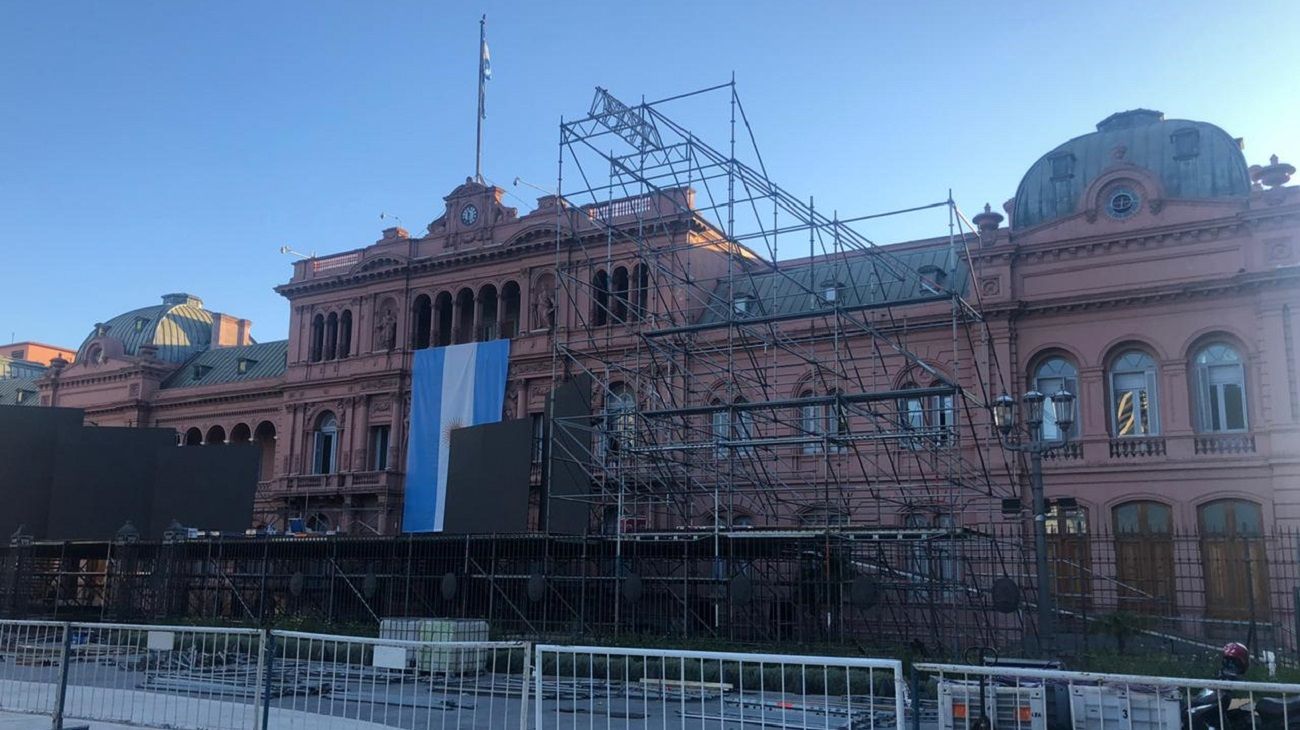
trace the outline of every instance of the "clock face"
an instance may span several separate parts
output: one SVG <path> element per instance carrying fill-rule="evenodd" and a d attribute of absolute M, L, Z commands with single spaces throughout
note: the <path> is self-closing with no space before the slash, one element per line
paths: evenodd
<path fill-rule="evenodd" d="M 473 225 L 478 219 L 479 212 L 474 204 L 468 204 L 462 208 L 460 215 L 460 219 L 463 224 L 467 226 Z"/>

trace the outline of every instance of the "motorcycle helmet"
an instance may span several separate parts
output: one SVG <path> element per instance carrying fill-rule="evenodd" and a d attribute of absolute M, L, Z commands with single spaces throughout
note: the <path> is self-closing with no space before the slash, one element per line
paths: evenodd
<path fill-rule="evenodd" d="M 1238 676 L 1244 675 L 1249 667 L 1249 650 L 1242 643 L 1232 642 L 1225 645 L 1221 652 L 1221 657 L 1223 668 L 1228 669 Z"/>

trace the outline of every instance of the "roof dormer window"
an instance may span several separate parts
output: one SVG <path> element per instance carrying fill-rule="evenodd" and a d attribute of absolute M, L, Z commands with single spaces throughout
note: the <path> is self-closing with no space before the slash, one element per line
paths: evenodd
<path fill-rule="evenodd" d="M 1199 155 L 1199 130 L 1193 127 L 1186 127 L 1176 131 L 1170 136 L 1174 147 L 1174 159 L 1180 161 L 1192 159 Z"/>
<path fill-rule="evenodd" d="M 1071 179 L 1074 175 L 1074 171 L 1076 158 L 1073 153 L 1065 152 L 1056 154 L 1050 157 L 1052 174 L 1051 179 L 1054 181 L 1061 181 Z"/>
<path fill-rule="evenodd" d="M 742 317 L 748 316 L 756 312 L 757 306 L 756 300 L 751 294 L 738 294 L 733 301 L 733 309 L 735 316 Z"/>
<path fill-rule="evenodd" d="M 15 399 L 17 404 L 21 404 L 27 401 L 28 397 L 35 394 L 34 392 L 22 389 L 18 389 L 16 392 Z"/>
<path fill-rule="evenodd" d="M 929 292 L 937 294 L 941 293 L 946 281 L 947 273 L 938 266 L 932 264 L 919 267 L 917 271 L 920 276 L 920 284 L 923 289 Z"/>
<path fill-rule="evenodd" d="M 238 374 L 247 374 L 252 367 L 258 361 L 247 358 L 239 358 L 237 362 L 237 370 Z"/>
<path fill-rule="evenodd" d="M 146 326 L 150 322 L 149 318 L 143 317 L 136 317 L 134 320 L 134 331 L 137 333 L 143 332 Z"/>
<path fill-rule="evenodd" d="M 828 280 L 823 282 L 820 288 L 820 296 L 823 303 L 830 305 L 840 300 L 843 286 L 840 282 L 833 280 Z"/>
<path fill-rule="evenodd" d="M 95 337 L 102 337 L 106 335 L 111 328 L 111 326 L 107 324 L 103 323 L 97 323 L 95 326 Z"/>
<path fill-rule="evenodd" d="M 192 379 L 196 381 L 202 379 L 207 373 L 211 371 L 211 366 L 199 364 L 193 365 Z"/>

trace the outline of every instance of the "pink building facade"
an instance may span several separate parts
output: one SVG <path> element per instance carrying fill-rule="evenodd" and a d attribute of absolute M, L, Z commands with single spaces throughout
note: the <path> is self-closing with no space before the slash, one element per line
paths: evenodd
<path fill-rule="evenodd" d="M 962 261 L 943 259 L 939 267 L 983 314 L 984 328 L 959 342 L 944 327 L 945 305 L 922 305 L 909 310 L 910 343 L 932 366 L 960 383 L 978 406 L 989 393 L 1068 389 L 1078 394 L 1079 416 L 1068 445 L 1045 462 L 1046 494 L 1059 502 L 1049 527 L 1067 553 L 1071 535 L 1110 531 L 1127 539 L 1128 576 L 1160 599 L 1164 537 L 1186 531 L 1210 540 L 1267 533 L 1279 525 L 1300 526 L 1300 312 L 1300 193 L 1286 185 L 1289 166 L 1276 162 L 1248 168 L 1239 143 L 1216 127 L 1139 110 L 1115 115 L 1036 161 L 1005 208 L 1011 224 L 988 208 L 974 219 L 981 233 Z M 373 535 L 399 533 L 413 352 L 424 347 L 503 337 L 513 342 L 504 418 L 538 418 L 558 376 L 556 343 L 632 351 L 638 328 L 669 309 L 709 315 L 707 304 L 661 299 L 688 294 L 652 282 L 632 248 L 602 248 L 603 261 L 576 262 L 610 281 L 613 305 L 565 295 L 556 271 L 582 257 L 582 238 L 602 236 L 599 227 L 557 223 L 591 211 L 569 211 L 553 196 L 525 214 L 502 204 L 503 190 L 468 181 L 451 192 L 423 236 L 390 227 L 377 242 L 353 250 L 295 262 L 291 279 L 275 288 L 292 308 L 288 340 L 257 344 L 248 321 L 204 309 L 199 299 L 182 294 L 97 325 L 71 364 L 59 360 L 37 384 L 42 404 L 83 408 L 93 424 L 175 427 L 180 445 L 212 448 L 235 440 L 261 443 L 263 462 L 256 523 L 281 529 L 298 517 L 314 529 Z M 815 526 L 833 510 L 836 524 L 895 527 L 918 525 L 915 494 L 904 511 L 871 489 L 873 466 L 848 466 L 844 454 L 800 446 L 765 445 L 772 479 L 795 491 L 833 471 L 863 486 L 835 505 L 794 496 L 788 509 L 764 511 L 742 498 L 717 515 L 718 505 L 618 515 L 638 529 L 671 529 L 723 520 L 731 527 Z M 650 211 L 664 244 L 688 247 L 680 260 L 697 282 L 722 277 L 716 230 L 689 215 L 690 190 L 679 190 L 673 205 Z M 1024 468 L 995 445 L 986 410 L 976 408 L 960 427 L 984 435 L 964 448 L 963 463 L 992 464 L 985 473 L 1020 491 Z M 995 499 L 954 504 L 938 499 L 920 521 L 929 526 L 976 527 L 1004 519 Z M 809 374 L 775 356 L 757 363 L 795 399 L 826 390 Z M 929 260 L 949 247 L 947 238 L 892 245 L 903 261 Z M 681 394 L 682 402 L 704 404 L 745 396 L 744 386 L 719 381 L 711 392 Z M 927 387 L 924 373 L 891 363 L 891 387 Z M 952 404 L 919 407 L 918 425 L 936 426 Z M 922 480 L 938 466 L 917 464 L 908 479 Z M 780 425 L 752 427 L 776 439 Z M 595 394 L 607 409 L 610 393 Z"/>

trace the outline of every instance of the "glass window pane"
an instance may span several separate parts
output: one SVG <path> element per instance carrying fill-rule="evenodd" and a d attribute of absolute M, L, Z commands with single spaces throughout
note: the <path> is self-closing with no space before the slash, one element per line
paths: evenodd
<path fill-rule="evenodd" d="M 1171 511 L 1169 507 L 1165 505 L 1157 503 L 1146 503 L 1146 510 L 1147 532 L 1154 534 L 1166 534 L 1171 532 Z"/>
<path fill-rule="evenodd" d="M 1138 503 L 1128 503 L 1117 507 L 1114 509 L 1115 528 L 1116 532 L 1122 534 L 1130 534 L 1139 532 L 1140 528 L 1139 523 L 1139 507 Z"/>
<path fill-rule="evenodd" d="M 1202 530 L 1206 535 L 1221 536 L 1227 534 L 1227 514 L 1224 502 L 1213 502 L 1202 507 L 1200 513 Z"/>
<path fill-rule="evenodd" d="M 1232 503 L 1233 510 L 1235 534 L 1239 536 L 1249 536 L 1253 537 L 1262 535 L 1262 514 L 1258 505 L 1248 502 L 1236 501 Z"/>
<path fill-rule="evenodd" d="M 1225 416 L 1225 427 L 1230 430 L 1244 430 L 1246 426 L 1244 395 L 1241 385 L 1237 384 L 1223 385 L 1223 405 Z"/>
<path fill-rule="evenodd" d="M 1223 429 L 1220 406 L 1221 406 L 1220 396 L 1220 389 L 1216 386 L 1210 386 L 1208 390 L 1208 402 L 1207 407 L 1209 419 L 1208 427 L 1212 431 L 1219 431 Z"/>

